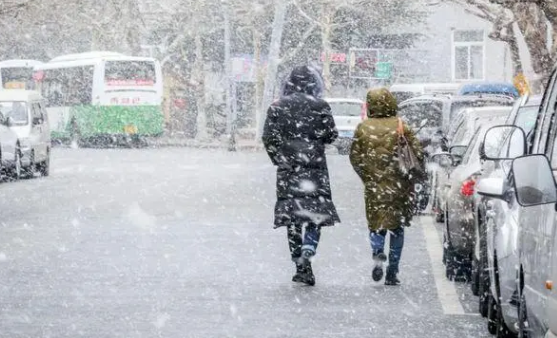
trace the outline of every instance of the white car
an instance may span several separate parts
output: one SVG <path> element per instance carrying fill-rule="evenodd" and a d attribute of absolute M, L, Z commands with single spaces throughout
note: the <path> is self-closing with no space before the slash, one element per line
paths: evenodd
<path fill-rule="evenodd" d="M 0 93 L 0 112 L 7 118 L 11 119 L 10 129 L 16 136 L 19 140 L 21 163 L 26 176 L 33 177 L 36 170 L 43 176 L 49 176 L 50 158 L 50 130 L 44 101 L 39 92 L 24 90 L 5 90 Z"/>
<path fill-rule="evenodd" d="M 4 112 L 0 108 L 0 170 L 2 179 L 6 175 L 14 179 L 19 179 L 22 171 L 22 165 L 21 150 L 17 134 L 10 128 L 14 123 L 13 118 L 6 116 Z"/>
<path fill-rule="evenodd" d="M 366 105 L 364 101 L 358 99 L 342 98 L 327 98 L 326 100 L 331 107 L 332 112 L 339 135 L 339 136 L 333 145 L 337 148 L 340 154 L 348 154 L 356 128 L 363 120 L 367 118 L 366 111 Z"/>

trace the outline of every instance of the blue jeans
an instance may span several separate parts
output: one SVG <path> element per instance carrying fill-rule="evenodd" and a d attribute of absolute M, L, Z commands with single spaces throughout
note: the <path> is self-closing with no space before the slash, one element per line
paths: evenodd
<path fill-rule="evenodd" d="M 376 231 L 370 231 L 370 240 L 372 251 L 374 256 L 384 252 L 385 241 L 387 233 L 390 233 L 390 240 L 389 261 L 387 270 L 387 274 L 392 274 L 396 275 L 399 271 L 399 264 L 401 256 L 404 243 L 404 227 L 400 227 L 391 231 L 384 230 Z"/>
<path fill-rule="evenodd" d="M 302 255 L 307 258 L 314 256 L 320 239 L 320 227 L 310 223 L 305 226 L 305 233 L 303 233 L 303 225 L 296 223 L 289 226 L 287 230 L 290 251 L 292 260 L 295 262 L 299 262 Z"/>

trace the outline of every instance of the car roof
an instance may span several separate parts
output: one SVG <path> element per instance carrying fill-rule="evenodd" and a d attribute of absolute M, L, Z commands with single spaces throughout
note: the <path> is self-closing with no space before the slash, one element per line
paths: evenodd
<path fill-rule="evenodd" d="M 363 100 L 351 98 L 325 98 L 325 101 L 329 103 L 341 103 L 339 102 L 354 103 L 363 104 L 364 102 Z"/>
<path fill-rule="evenodd" d="M 513 106 L 485 106 L 481 107 L 477 107 L 465 108 L 460 111 L 457 115 L 457 117 L 461 115 L 465 115 L 470 117 L 479 116 L 495 116 L 507 114 L 511 112 Z"/>
<path fill-rule="evenodd" d="M 413 83 L 411 84 L 394 84 L 389 87 L 389 91 L 410 91 L 433 90 L 435 89 L 456 91 L 461 85 L 457 83 Z"/>
<path fill-rule="evenodd" d="M 36 91 L 27 90 L 13 89 L 5 89 L 0 91 L 0 101 L 22 101 L 41 100 L 42 98 L 41 94 Z"/>

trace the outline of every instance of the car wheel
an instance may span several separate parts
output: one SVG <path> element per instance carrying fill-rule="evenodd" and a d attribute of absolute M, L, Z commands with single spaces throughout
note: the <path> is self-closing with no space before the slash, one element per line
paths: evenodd
<path fill-rule="evenodd" d="M 472 261 L 471 290 L 474 296 L 479 296 L 479 284 L 480 280 L 479 265 L 479 261 L 474 258 Z"/>
<path fill-rule="evenodd" d="M 14 164 L 13 168 L 10 169 L 10 175 L 9 173 L 10 178 L 14 180 L 18 180 L 21 178 L 22 174 L 22 165 L 21 152 L 18 145 L 15 151 L 14 160 Z"/>
<path fill-rule="evenodd" d="M 518 337 L 521 338 L 528 338 L 529 336 L 529 328 L 527 316 L 526 301 L 524 296 L 522 295 L 520 299 L 519 307 L 518 312 Z"/>
<path fill-rule="evenodd" d="M 41 175 L 41 176 L 45 177 L 49 176 L 50 168 L 50 153 L 48 150 L 46 160 L 39 165 L 39 171 Z"/>
<path fill-rule="evenodd" d="M 25 176 L 28 178 L 33 178 L 36 168 L 35 158 L 34 151 L 31 151 L 29 163 L 29 165 L 28 167 L 24 169 Z"/>
<path fill-rule="evenodd" d="M 437 210 L 435 212 L 435 221 L 438 223 L 444 223 L 444 215 L 443 211 Z"/>
<path fill-rule="evenodd" d="M 479 305 L 479 313 L 484 317 L 488 316 L 489 303 L 488 305 L 489 297 L 490 282 L 488 273 L 486 271 L 486 258 L 485 251 L 480 250 L 480 259 L 478 269 L 479 281 L 478 285 Z"/>
<path fill-rule="evenodd" d="M 502 309 L 500 305 L 500 302 L 497 302 L 497 312 L 496 310 L 497 318 L 497 329 L 496 337 L 499 338 L 516 338 L 516 336 L 508 327 L 506 323 L 502 313 Z"/>
<path fill-rule="evenodd" d="M 340 147 L 339 146 L 338 151 L 339 155 L 348 155 L 349 153 L 349 148 L 344 146 Z"/>
<path fill-rule="evenodd" d="M 497 332 L 498 325 L 497 323 L 498 319 L 497 310 L 497 305 L 495 300 L 491 292 L 489 292 L 488 297 L 488 305 L 487 324 L 488 332 L 494 336 Z"/>

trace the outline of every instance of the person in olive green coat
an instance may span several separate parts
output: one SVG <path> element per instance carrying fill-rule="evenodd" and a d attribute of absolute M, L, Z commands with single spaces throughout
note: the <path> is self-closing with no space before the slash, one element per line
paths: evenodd
<path fill-rule="evenodd" d="M 350 161 L 355 171 L 363 181 L 365 192 L 365 203 L 367 220 L 375 265 L 372 276 L 375 281 L 381 280 L 383 276 L 383 263 L 388 259 L 384 252 L 385 237 L 387 233 L 391 234 L 390 243 L 389 262 L 385 281 L 386 285 L 400 285 L 397 274 L 404 241 L 404 227 L 409 226 L 413 213 L 413 200 L 414 184 L 418 181 L 418 176 L 406 175 L 400 170 L 397 156 L 398 132 L 397 103 L 395 97 L 385 88 L 368 91 L 367 96 L 367 113 L 368 119 L 359 124 L 355 132 L 350 154 Z M 404 135 L 420 161 L 423 160 L 423 150 L 421 145 L 411 129 L 403 123 Z"/>

